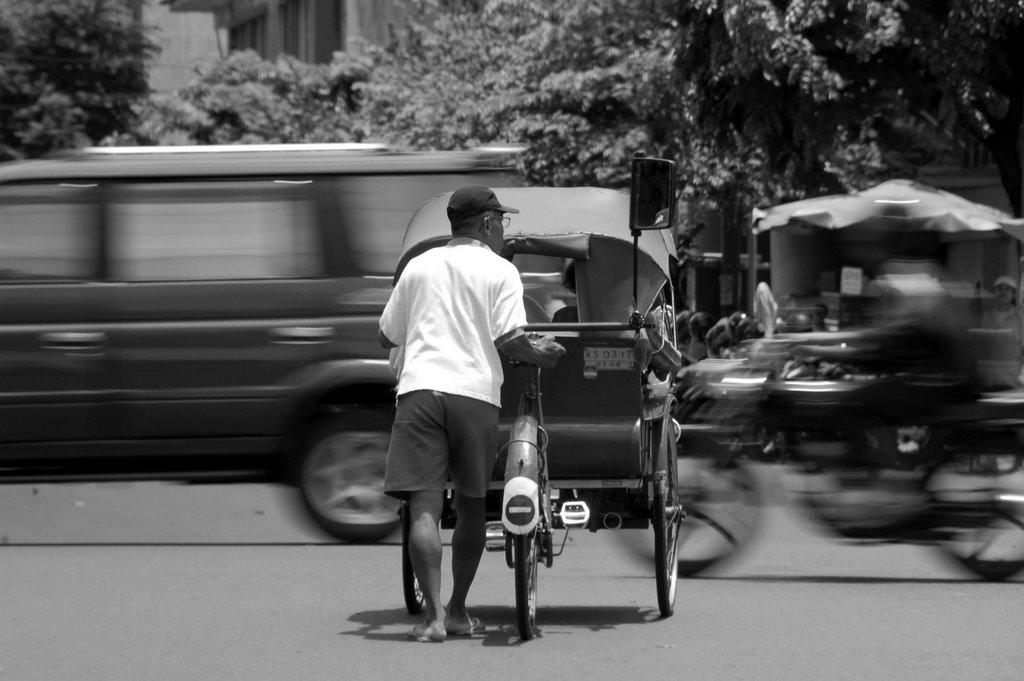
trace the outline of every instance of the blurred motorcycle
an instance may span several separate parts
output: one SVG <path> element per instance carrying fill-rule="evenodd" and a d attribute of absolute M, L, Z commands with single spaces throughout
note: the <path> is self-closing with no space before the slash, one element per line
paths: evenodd
<path fill-rule="evenodd" d="M 746 342 L 733 359 L 700 362 L 684 369 L 679 382 L 680 463 L 701 472 L 686 479 L 695 481 L 687 505 L 691 512 L 684 529 L 716 549 L 703 552 L 681 544 L 680 556 L 700 555 L 703 559 L 680 563 L 680 574 L 696 575 L 733 557 L 755 533 L 760 491 L 751 484 L 750 461 L 780 466 L 781 478 L 790 496 L 836 536 L 859 544 L 906 543 L 932 546 L 981 579 L 1009 579 L 1024 570 L 1024 391 L 985 392 L 972 382 L 962 348 L 983 346 L 984 338 L 958 336 L 949 325 L 928 323 L 936 318 L 901 312 L 894 316 L 895 323 L 848 332 L 784 334 Z M 742 517 L 740 533 L 730 521 Z"/>

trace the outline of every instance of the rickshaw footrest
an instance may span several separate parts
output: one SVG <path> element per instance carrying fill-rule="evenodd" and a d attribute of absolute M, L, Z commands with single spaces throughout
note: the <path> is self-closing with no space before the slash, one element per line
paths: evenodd
<path fill-rule="evenodd" d="M 590 510 L 587 504 L 581 500 L 572 500 L 564 502 L 559 512 L 559 516 L 565 528 L 580 528 L 585 527 L 589 524 L 590 518 Z"/>

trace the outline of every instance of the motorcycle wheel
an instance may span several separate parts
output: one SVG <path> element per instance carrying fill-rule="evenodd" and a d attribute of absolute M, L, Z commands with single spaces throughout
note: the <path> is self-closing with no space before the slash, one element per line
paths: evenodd
<path fill-rule="evenodd" d="M 957 461 L 941 468 L 930 478 L 929 485 L 941 510 L 951 518 L 951 538 L 938 544 L 939 551 L 976 576 L 988 581 L 1008 580 L 1024 571 L 1024 468 L 1021 457 L 977 456 Z M 1013 459 L 1011 466 L 999 466 L 999 460 Z"/>
<path fill-rule="evenodd" d="M 753 538 L 760 524 L 762 497 L 749 464 L 742 461 L 721 462 L 702 458 L 680 458 L 678 464 L 678 483 L 680 503 L 687 513 L 679 530 L 677 561 L 679 577 L 693 577 L 733 560 Z"/>
<path fill-rule="evenodd" d="M 982 556 L 992 543 L 986 530 L 970 544 L 975 549 L 964 551 L 961 538 L 956 544 L 946 543 L 940 546 L 942 551 L 956 562 L 981 579 L 988 581 L 1003 581 L 1014 577 L 1024 570 L 1024 560 L 990 559 Z M 1024 532 L 1024 528 L 1018 528 L 1018 531 Z"/>

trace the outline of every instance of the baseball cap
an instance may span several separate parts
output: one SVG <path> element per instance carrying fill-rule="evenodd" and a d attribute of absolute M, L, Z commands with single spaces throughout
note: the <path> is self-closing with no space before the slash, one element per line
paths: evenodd
<path fill-rule="evenodd" d="M 450 220 L 459 219 L 481 214 L 491 211 L 499 211 L 505 213 L 519 213 L 519 210 L 501 204 L 491 189 L 481 186 L 470 185 L 459 188 L 452 193 L 447 206 L 447 215 Z"/>
<path fill-rule="evenodd" d="M 1005 275 L 998 277 L 993 286 L 997 287 L 1001 285 L 1004 285 L 1016 290 L 1018 287 L 1015 281 L 1010 277 Z"/>

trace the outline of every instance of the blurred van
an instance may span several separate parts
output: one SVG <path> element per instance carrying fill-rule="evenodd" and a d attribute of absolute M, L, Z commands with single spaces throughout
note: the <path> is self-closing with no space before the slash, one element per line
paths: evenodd
<path fill-rule="evenodd" d="M 429 198 L 464 184 L 505 185 L 513 181 L 514 148 L 452 152 L 402 152 L 371 145 L 257 145 L 249 146 L 94 148 L 47 159 L 0 164 L 0 483 L 132 480 L 207 482 L 272 481 L 294 484 L 317 524 L 333 536 L 348 541 L 375 541 L 397 527 L 396 507 L 380 492 L 394 401 L 387 356 L 377 343 L 377 320 L 389 293 L 406 225 L 413 211 Z"/>

